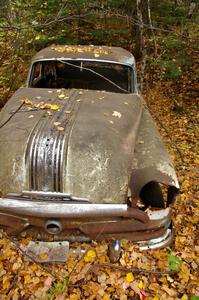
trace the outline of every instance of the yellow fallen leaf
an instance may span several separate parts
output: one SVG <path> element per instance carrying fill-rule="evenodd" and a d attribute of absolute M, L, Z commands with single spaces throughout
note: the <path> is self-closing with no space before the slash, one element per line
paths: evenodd
<path fill-rule="evenodd" d="M 7 290 L 10 286 L 10 282 L 9 278 L 6 277 L 6 279 L 3 279 L 3 290 Z"/>
<path fill-rule="evenodd" d="M 96 255 L 95 251 L 91 250 L 89 250 L 84 258 L 85 262 L 89 262 L 93 260 L 96 256 Z"/>
<path fill-rule="evenodd" d="M 126 274 L 126 281 L 129 282 L 133 282 L 134 281 L 134 277 L 132 273 L 133 272 L 130 272 Z"/>
<path fill-rule="evenodd" d="M 35 40 L 40 40 L 41 38 L 41 36 L 40 35 L 36 35 L 35 38 Z"/>
<path fill-rule="evenodd" d="M 159 300 L 159 296 L 158 295 L 154 295 L 156 296 L 151 299 L 153 300 Z"/>
<path fill-rule="evenodd" d="M 167 276 L 167 280 L 171 283 L 174 282 L 174 279 L 169 276 Z"/>
<path fill-rule="evenodd" d="M 189 274 L 190 272 L 190 271 L 187 265 L 186 264 L 182 264 L 181 267 L 182 272 L 186 274 Z"/>
<path fill-rule="evenodd" d="M 30 267 L 32 271 L 36 271 L 38 269 L 38 265 L 34 264 L 30 266 Z"/>
<path fill-rule="evenodd" d="M 44 260 L 48 257 L 48 253 L 43 253 L 39 255 L 39 259 Z"/>
<path fill-rule="evenodd" d="M 59 109 L 59 106 L 57 105 L 52 105 L 51 104 L 50 109 L 55 111 Z"/>
<path fill-rule="evenodd" d="M 29 238 L 23 238 L 21 242 L 22 244 L 27 246 L 29 243 L 31 239 Z"/>
<path fill-rule="evenodd" d="M 152 283 L 149 285 L 149 289 L 155 292 L 161 287 L 156 283 Z"/>
<path fill-rule="evenodd" d="M 140 289 L 143 289 L 143 281 L 139 281 L 138 286 Z"/>
<path fill-rule="evenodd" d="M 110 300 L 110 296 L 106 293 L 106 295 L 105 293 L 102 299 L 103 300 Z"/>
<path fill-rule="evenodd" d="M 31 280 L 31 279 L 30 275 L 26 275 L 24 278 L 24 282 L 25 284 L 30 282 Z"/>
<path fill-rule="evenodd" d="M 75 294 L 71 294 L 73 295 L 70 295 L 70 298 L 66 298 L 66 299 L 75 300 L 79 300 L 79 295 Z"/>
<path fill-rule="evenodd" d="M 132 290 L 129 292 L 129 296 L 133 297 L 135 294 L 134 290 Z"/>
<path fill-rule="evenodd" d="M 185 293 L 181 298 L 181 300 L 188 300 L 188 297 Z"/>
<path fill-rule="evenodd" d="M 12 270 L 15 271 L 19 269 L 20 269 L 21 265 L 20 261 L 19 263 L 17 262 L 15 262 L 12 267 Z"/>

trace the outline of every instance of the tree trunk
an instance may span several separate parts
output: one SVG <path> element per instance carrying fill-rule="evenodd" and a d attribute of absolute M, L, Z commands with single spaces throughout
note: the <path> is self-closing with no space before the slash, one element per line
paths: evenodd
<path fill-rule="evenodd" d="M 142 58 L 143 54 L 144 47 L 144 43 L 143 26 L 143 25 L 142 6 L 142 0 L 136 0 L 136 17 L 135 34 L 135 56 L 138 58 Z"/>
<path fill-rule="evenodd" d="M 150 0 L 143 0 L 143 20 L 145 25 L 146 23 L 147 27 L 147 32 L 150 38 L 151 36 L 153 41 L 154 55 L 157 56 L 157 47 L 156 38 L 153 27 L 152 23 L 151 14 L 150 4 Z"/>

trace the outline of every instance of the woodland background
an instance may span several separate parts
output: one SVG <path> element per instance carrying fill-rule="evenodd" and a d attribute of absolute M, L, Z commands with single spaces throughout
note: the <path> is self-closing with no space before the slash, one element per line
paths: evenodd
<path fill-rule="evenodd" d="M 197 1 L 179 0 L 133 0 L 104 0 L 98 1 L 78 0 L 60 1 L 50 0 L 46 1 L 38 0 L 0 0 L 0 108 L 4 105 L 13 92 L 25 82 L 31 57 L 40 49 L 52 44 L 87 44 L 119 46 L 129 50 L 136 56 L 140 87 L 175 164 L 181 187 L 180 193 L 173 208 L 173 214 L 176 231 L 175 244 L 163 250 L 141 252 L 132 244 L 126 241 L 122 243 L 122 257 L 117 265 L 125 269 L 121 270 L 102 265 L 110 262 L 106 254 L 107 243 L 74 244 L 78 252 L 81 247 L 87 251 L 83 258 L 79 253 L 75 258 L 70 252 L 69 259 L 65 265 L 39 265 L 33 262 L 27 262 L 18 245 L 4 233 L 0 231 L 0 299 L 105 299 L 154 299 L 171 299 L 194 300 L 199 299 L 198 278 L 198 257 L 199 247 L 197 241 L 198 207 L 198 142 L 198 85 L 199 73 L 198 64 L 199 28 L 198 5 Z M 89 267 L 95 263 L 102 264 L 101 266 L 92 270 Z M 87 274 L 85 283 L 78 282 Z M 30 239 L 25 239 L 21 242 L 26 245 Z M 151 275 L 150 270 L 161 271 Z"/>

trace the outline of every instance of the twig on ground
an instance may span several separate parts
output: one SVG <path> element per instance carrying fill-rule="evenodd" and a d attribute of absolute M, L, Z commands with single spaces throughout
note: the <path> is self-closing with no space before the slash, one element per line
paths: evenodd
<path fill-rule="evenodd" d="M 91 265 L 91 266 L 86 273 L 83 280 L 81 280 L 75 284 L 69 285 L 69 287 L 79 287 L 86 284 L 87 282 L 88 275 L 92 273 L 95 268 L 106 268 L 123 271 L 126 272 L 131 272 L 135 274 L 144 274 L 163 275 L 172 275 L 178 273 L 175 271 L 165 270 L 161 271 L 155 270 L 144 270 L 137 268 L 132 268 L 119 266 L 112 264 L 108 263 L 104 263 L 102 264 L 95 264 Z"/>

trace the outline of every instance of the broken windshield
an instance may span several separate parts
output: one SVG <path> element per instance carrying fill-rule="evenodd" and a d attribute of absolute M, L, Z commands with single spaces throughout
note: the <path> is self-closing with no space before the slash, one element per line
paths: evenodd
<path fill-rule="evenodd" d="M 128 66 L 114 63 L 95 61 L 84 61 L 64 60 L 58 59 L 60 60 L 43 61 L 39 61 L 34 63 L 32 69 L 30 80 L 29 87 L 38 88 L 62 88 L 69 89 L 73 88 L 80 89 L 99 90 L 103 90 L 111 92 L 124 93 L 130 93 L 134 91 L 133 84 L 133 70 Z"/>

